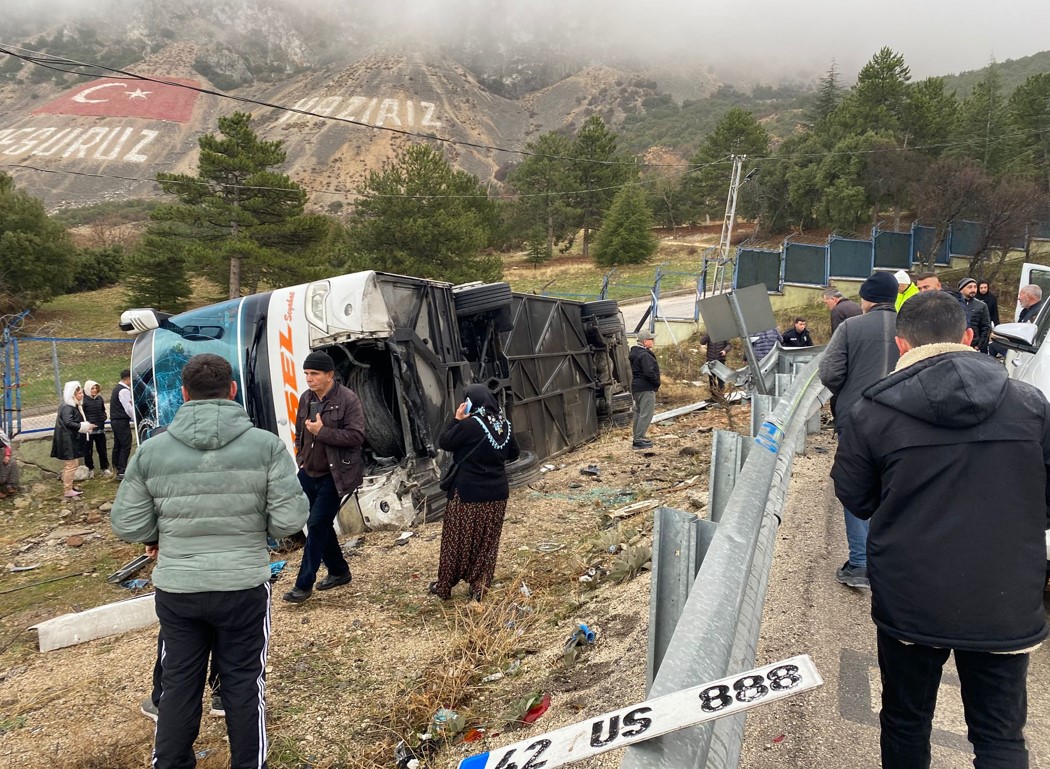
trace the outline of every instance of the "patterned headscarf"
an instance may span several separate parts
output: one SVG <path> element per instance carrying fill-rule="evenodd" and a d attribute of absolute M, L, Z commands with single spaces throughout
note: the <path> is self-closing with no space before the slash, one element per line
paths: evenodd
<path fill-rule="evenodd" d="M 511 425 L 496 399 L 489 389 L 483 385 L 473 384 L 467 387 L 465 391 L 465 397 L 471 399 L 472 407 L 470 414 L 484 429 L 491 445 L 498 450 L 506 446 L 510 439 L 511 433 Z"/>

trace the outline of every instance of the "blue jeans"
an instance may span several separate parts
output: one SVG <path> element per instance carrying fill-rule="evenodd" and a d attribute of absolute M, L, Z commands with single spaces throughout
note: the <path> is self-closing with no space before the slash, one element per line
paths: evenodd
<path fill-rule="evenodd" d="M 340 549 L 334 527 L 334 522 L 339 508 L 340 498 L 331 474 L 315 478 L 300 469 L 298 478 L 311 507 L 307 523 L 307 539 L 299 572 L 295 586 L 301 590 L 312 590 L 319 567 L 323 563 L 331 576 L 341 576 L 349 573 L 350 569 Z"/>
<path fill-rule="evenodd" d="M 1027 714 L 1026 680 L 1029 660 L 1029 654 L 1000 654 L 954 650 L 969 740 L 975 749 L 974 769 L 1028 769 L 1029 763 L 1023 732 Z M 931 763 L 930 736 L 942 668 L 952 650 L 900 642 L 879 630 L 877 635 L 878 657 L 883 689 L 880 717 L 881 730 L 880 739 L 883 769 L 928 769 Z"/>
<path fill-rule="evenodd" d="M 858 518 L 848 510 L 844 509 L 845 528 L 849 553 L 849 563 L 855 567 L 866 568 L 866 545 L 869 527 L 869 521 Z"/>

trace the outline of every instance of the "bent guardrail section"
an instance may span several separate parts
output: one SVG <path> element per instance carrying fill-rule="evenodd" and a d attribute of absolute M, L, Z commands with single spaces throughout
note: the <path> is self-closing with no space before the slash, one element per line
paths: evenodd
<path fill-rule="evenodd" d="M 775 541 L 796 451 L 804 440 L 807 424 L 828 396 L 816 373 L 821 353 L 816 353 L 802 366 L 798 355 L 785 355 L 778 368 L 784 385 L 791 382 L 771 413 L 760 425 L 735 484 L 700 563 L 697 574 L 665 650 L 657 654 L 650 648 L 650 659 L 659 662 L 647 697 L 655 697 L 721 678 L 753 666 Z M 620 769 L 732 769 L 738 765 L 745 716 L 739 714 L 676 732 L 627 748 Z M 659 568 L 654 557 L 654 593 L 658 605 L 666 594 L 680 595 L 680 591 L 661 590 L 658 584 Z M 656 605 L 651 619 L 654 624 L 668 624 L 657 616 L 670 607 Z"/>

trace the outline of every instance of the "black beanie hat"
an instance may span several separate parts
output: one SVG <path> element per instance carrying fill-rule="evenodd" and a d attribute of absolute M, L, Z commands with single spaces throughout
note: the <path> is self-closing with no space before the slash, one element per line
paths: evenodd
<path fill-rule="evenodd" d="M 875 272 L 860 287 L 859 294 L 861 298 L 873 303 L 894 303 L 899 292 L 898 283 L 893 274 L 886 272 Z"/>
<path fill-rule="evenodd" d="M 335 365 L 333 359 L 326 353 L 322 351 L 312 351 L 306 358 L 303 364 L 303 370 L 310 370 L 326 372 L 335 371 Z"/>

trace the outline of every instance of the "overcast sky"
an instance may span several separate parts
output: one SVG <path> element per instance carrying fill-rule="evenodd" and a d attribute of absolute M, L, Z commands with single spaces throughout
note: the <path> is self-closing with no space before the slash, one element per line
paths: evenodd
<path fill-rule="evenodd" d="M 644 0 L 269 0 L 301 7 L 308 4 L 346 18 L 385 17 L 388 32 L 404 31 L 433 38 L 443 29 L 486 28 L 480 18 L 502 19 L 495 27 L 543 35 L 545 30 L 570 28 L 581 49 L 595 48 L 605 54 L 616 50 L 634 56 L 667 58 L 685 63 L 703 62 L 724 77 L 737 70 L 772 82 L 823 73 L 834 57 L 846 83 L 882 45 L 903 53 L 915 78 L 979 68 L 991 61 L 1017 58 L 1050 48 L 1050 0 L 952 0 L 867 0 Z M 107 5 L 107 0 L 19 0 L 15 4 L 21 12 L 41 12 L 51 21 L 60 7 L 90 12 Z M 0 31 L 5 13 L 10 1 L 0 3 Z M 252 0 L 224 0 L 227 7 Z M 191 5 L 202 0 L 180 0 Z"/>

